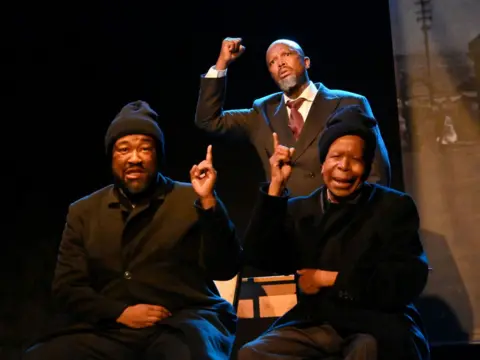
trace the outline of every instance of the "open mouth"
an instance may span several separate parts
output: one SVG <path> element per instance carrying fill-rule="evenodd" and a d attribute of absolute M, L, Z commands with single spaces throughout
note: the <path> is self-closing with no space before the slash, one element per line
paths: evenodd
<path fill-rule="evenodd" d="M 136 169 L 130 169 L 125 172 L 125 175 L 126 179 L 137 179 L 143 176 L 144 176 L 145 172 L 143 169 L 138 169 L 138 168 Z"/>
<path fill-rule="evenodd" d="M 348 188 L 349 187 L 355 183 L 355 178 L 332 178 L 332 179 L 336 186 Z"/>
<path fill-rule="evenodd" d="M 282 79 L 283 79 L 287 77 L 291 74 L 291 71 L 288 69 L 282 69 L 279 73 L 279 78 Z"/>

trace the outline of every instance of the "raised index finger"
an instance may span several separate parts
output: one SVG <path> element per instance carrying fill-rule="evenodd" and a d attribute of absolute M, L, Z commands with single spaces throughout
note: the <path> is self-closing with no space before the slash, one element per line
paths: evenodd
<path fill-rule="evenodd" d="M 273 142 L 274 152 L 275 150 L 279 144 L 278 137 L 277 133 L 273 132 Z"/>
<path fill-rule="evenodd" d="M 210 145 L 207 147 L 206 160 L 207 162 L 212 163 L 213 158 L 212 151 L 212 145 Z"/>

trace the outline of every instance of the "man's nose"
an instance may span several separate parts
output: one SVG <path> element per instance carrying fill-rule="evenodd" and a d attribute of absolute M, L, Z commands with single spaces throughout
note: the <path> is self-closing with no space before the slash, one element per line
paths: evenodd
<path fill-rule="evenodd" d="M 136 164 L 140 163 L 142 161 L 137 151 L 135 149 L 131 154 L 128 160 L 129 163 Z"/>
<path fill-rule="evenodd" d="M 343 170 L 344 170 L 348 169 L 349 163 L 347 158 L 345 157 L 343 157 L 343 159 L 342 157 L 338 163 L 338 167 Z"/>

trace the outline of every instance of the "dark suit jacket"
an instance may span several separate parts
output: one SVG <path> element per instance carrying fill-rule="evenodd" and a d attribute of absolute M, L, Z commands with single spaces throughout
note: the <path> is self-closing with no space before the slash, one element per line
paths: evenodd
<path fill-rule="evenodd" d="M 195 122 L 198 127 L 212 133 L 223 135 L 232 134 L 246 137 L 254 146 L 262 162 L 266 178 L 270 179 L 270 168 L 269 159 L 273 152 L 272 131 L 277 133 L 281 144 L 290 147 L 295 147 L 294 162 L 294 168 L 288 184 L 290 190 L 293 196 L 307 195 L 324 183 L 320 171 L 320 163 L 317 144 L 329 116 L 337 109 L 342 106 L 356 104 L 361 106 L 373 117 L 369 103 L 365 97 L 354 93 L 338 90 L 330 90 L 321 83 L 317 83 L 318 93 L 312 105 L 300 137 L 296 143 L 288 124 L 288 115 L 284 101 L 283 93 L 279 92 L 254 101 L 252 108 L 227 111 L 223 110 L 226 90 L 226 77 L 220 78 L 206 78 L 202 76 L 195 118 Z M 378 127 L 376 127 L 378 146 L 369 182 L 390 186 L 391 174 L 388 153 Z"/>
<path fill-rule="evenodd" d="M 298 304 L 273 326 L 297 325 L 302 327 L 312 323 L 330 322 L 341 334 L 369 333 L 377 338 L 381 352 L 380 359 L 427 359 L 429 351 L 421 319 L 413 303 L 424 289 L 428 275 L 428 265 L 419 234 L 419 218 L 415 203 L 409 195 L 378 185 L 366 183 L 355 203 L 344 205 L 335 210 L 325 209 L 324 186 L 308 196 L 293 198 L 268 196 L 265 188 L 261 193 L 245 235 L 244 252 L 246 262 L 263 270 L 286 274 L 295 273 L 298 269 L 311 268 L 339 271 L 334 286 L 322 289 L 315 295 L 300 294 Z"/>
<path fill-rule="evenodd" d="M 183 330 L 200 332 L 204 330 L 195 325 L 200 318 L 205 318 L 227 336 L 233 337 L 237 319 L 233 306 L 219 295 L 213 280 L 227 280 L 236 275 L 239 270 L 241 247 L 232 224 L 220 199 L 214 209 L 204 210 L 196 205 L 197 196 L 190 184 L 173 181 L 162 176 L 162 183 L 149 204 L 138 206 L 129 212 L 113 186 L 109 186 L 75 202 L 70 206 L 60 247 L 53 285 L 54 296 L 71 317 L 70 329 L 83 329 L 119 326 L 115 321 L 127 305 L 142 304 L 153 304 L 165 306 L 173 315 L 162 322 L 179 327 Z M 196 320 L 188 325 L 192 313 Z"/>

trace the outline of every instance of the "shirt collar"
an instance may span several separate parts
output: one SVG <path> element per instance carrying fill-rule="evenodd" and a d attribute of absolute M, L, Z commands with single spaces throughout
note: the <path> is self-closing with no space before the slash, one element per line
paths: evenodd
<path fill-rule="evenodd" d="M 307 100 L 305 101 L 313 102 L 317 94 L 318 90 L 314 83 L 310 80 L 308 85 L 304 90 L 299 97 L 300 98 L 304 98 Z M 296 100 L 290 98 L 285 94 L 284 95 L 285 104 L 286 103 L 291 100 Z"/>
<path fill-rule="evenodd" d="M 364 190 L 368 190 L 369 187 L 366 185 L 366 181 L 360 184 L 358 189 L 353 193 L 349 199 L 343 202 L 339 203 L 332 203 L 328 198 L 328 193 L 327 195 L 328 190 L 326 186 L 323 186 L 320 194 L 321 206 L 324 212 L 330 208 L 335 207 L 345 206 L 358 204 L 364 196 L 365 192 Z"/>

